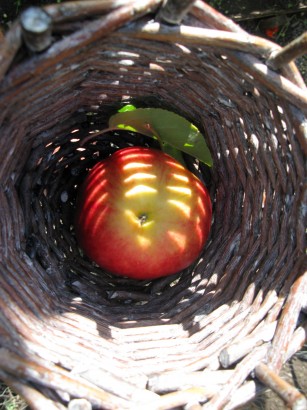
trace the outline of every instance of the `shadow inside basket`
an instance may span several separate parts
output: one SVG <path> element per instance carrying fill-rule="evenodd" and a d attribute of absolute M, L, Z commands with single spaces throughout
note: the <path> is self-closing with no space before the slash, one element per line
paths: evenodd
<path fill-rule="evenodd" d="M 65 124 L 61 124 L 61 130 L 49 129 L 48 133 L 55 134 L 49 143 L 44 139 L 32 149 L 17 185 L 21 204 L 25 217 L 25 250 L 29 257 L 36 260 L 50 275 L 50 281 L 60 265 L 61 276 L 55 275 L 54 288 L 71 293 L 71 297 L 109 308 L 118 312 L 122 311 L 125 319 L 129 313 L 129 305 L 135 313 L 138 305 L 143 313 L 147 311 L 145 305 L 149 304 L 151 312 L 155 305 L 159 315 L 163 314 L 159 308 L 164 291 L 168 288 L 168 298 L 163 304 L 175 297 L 177 287 L 184 289 L 189 287 L 193 278 L 191 274 L 197 262 L 183 271 L 165 278 L 156 280 L 134 280 L 115 275 L 105 271 L 87 258 L 78 246 L 74 231 L 74 219 L 76 198 L 78 190 L 89 170 L 98 162 L 113 154 L 116 150 L 131 146 L 141 146 L 159 149 L 158 141 L 140 134 L 124 131 L 110 132 L 92 139 L 86 143 L 82 142 L 90 136 L 107 128 L 108 118 L 118 110 L 118 104 L 91 107 L 91 111 L 81 110 L 73 115 Z M 214 194 L 209 167 L 186 155 L 186 164 L 207 186 Z M 153 107 L 161 107 L 161 102 L 152 98 L 144 98 L 140 101 L 133 101 L 133 103 Z M 118 248 L 118 258 L 122 256 Z"/>

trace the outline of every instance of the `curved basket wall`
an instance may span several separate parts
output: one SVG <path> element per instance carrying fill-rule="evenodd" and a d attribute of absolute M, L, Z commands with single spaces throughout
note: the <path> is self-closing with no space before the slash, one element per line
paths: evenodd
<path fill-rule="evenodd" d="M 15 61 L 1 83 L 0 112 L 1 129 L 0 200 L 1 212 L 0 341 L 0 377 L 25 396 L 33 408 L 82 408 L 134 408 L 168 409 L 198 402 L 206 408 L 233 408 L 256 395 L 258 384 L 250 375 L 262 362 L 278 373 L 283 363 L 301 346 L 304 335 L 301 312 L 306 294 L 304 225 L 304 115 L 307 105 L 303 90 L 292 80 L 270 70 L 266 71 L 260 51 L 255 47 L 255 53 L 211 45 L 203 37 L 188 44 L 186 38 L 170 41 L 157 35 L 141 34 L 137 25 L 111 32 L 123 23 L 121 12 L 113 12 L 79 31 L 58 39 L 47 51 Z M 198 261 L 191 267 L 171 277 L 149 282 L 134 282 L 108 275 L 89 262 L 78 249 L 72 227 L 75 193 L 86 170 L 95 162 L 117 149 L 135 143 L 132 135 L 110 135 L 82 144 L 82 140 L 97 131 L 106 128 L 108 119 L 118 107 L 128 102 L 145 107 L 162 107 L 181 114 L 200 128 L 211 150 L 214 162 L 210 177 L 210 190 L 214 204 L 214 219 L 210 238 Z M 198 4 L 184 22 L 190 26 L 222 29 L 251 38 L 221 15 L 208 13 L 209 8 Z M 140 137 L 138 144 L 152 144 L 146 138 Z M 201 168 L 197 171 L 207 179 L 207 172 Z M 296 76 L 293 67 L 286 72 Z M 107 26 L 108 35 L 100 28 Z"/>

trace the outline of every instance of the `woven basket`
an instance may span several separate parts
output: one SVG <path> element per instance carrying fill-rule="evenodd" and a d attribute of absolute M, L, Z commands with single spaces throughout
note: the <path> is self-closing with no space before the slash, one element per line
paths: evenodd
<path fill-rule="evenodd" d="M 306 399 L 293 387 L 284 383 L 278 375 L 283 364 L 303 346 L 306 334 L 307 280 L 305 270 L 305 214 L 306 208 L 305 167 L 307 98 L 304 83 L 294 63 L 289 61 L 297 51 L 296 45 L 283 49 L 270 41 L 249 35 L 234 23 L 201 1 L 170 1 L 162 4 L 162 0 L 88 1 L 46 5 L 47 23 L 41 33 L 32 33 L 20 18 L 1 40 L 0 63 L 0 156 L 1 262 L 0 291 L 0 378 L 24 396 L 32 409 L 227 409 L 233 409 L 253 399 L 264 385 L 271 387 L 293 408 L 306 408 Z M 158 107 L 177 112 L 200 128 L 212 153 L 214 165 L 210 171 L 198 166 L 198 172 L 207 179 L 214 206 L 214 218 L 210 237 L 199 259 L 189 268 L 173 276 L 149 282 L 128 280 L 105 273 L 83 256 L 76 243 L 72 222 L 77 188 L 89 167 L 119 148 L 134 144 L 136 140 L 133 134 L 107 134 L 84 142 L 90 135 L 106 128 L 110 116 L 128 101 L 139 107 Z M 139 136 L 138 145 L 152 146 L 148 138 Z"/>

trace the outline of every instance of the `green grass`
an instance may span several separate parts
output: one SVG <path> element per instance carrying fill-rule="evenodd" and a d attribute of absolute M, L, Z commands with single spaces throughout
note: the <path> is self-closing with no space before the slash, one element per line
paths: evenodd
<path fill-rule="evenodd" d="M 27 409 L 27 405 L 25 401 L 18 395 L 14 393 L 11 389 L 2 383 L 0 381 L 0 409 L 3 410 L 25 410 Z"/>

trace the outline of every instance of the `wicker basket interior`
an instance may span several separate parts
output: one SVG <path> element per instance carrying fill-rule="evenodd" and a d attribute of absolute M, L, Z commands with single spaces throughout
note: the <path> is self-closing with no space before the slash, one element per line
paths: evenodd
<path fill-rule="evenodd" d="M 187 40 L 168 41 L 151 34 L 142 38 L 139 27 L 154 17 L 150 14 L 118 30 L 123 23 L 123 7 L 96 19 L 60 26 L 51 47 L 40 54 L 27 54 L 23 47 L 0 84 L 1 163 L 0 168 L 1 267 L 0 284 L 0 377 L 25 396 L 32 408 L 104 408 L 108 409 L 141 408 L 159 409 L 182 408 L 234 408 L 245 403 L 256 395 L 260 385 L 251 373 L 260 374 L 263 363 L 278 373 L 282 365 L 303 343 L 306 326 L 302 309 L 306 293 L 304 220 L 305 138 L 302 126 L 307 107 L 304 91 L 289 74 L 298 75 L 293 71 L 264 72 L 256 67 L 266 67 L 260 53 L 209 44 L 200 39 L 188 45 Z M 175 275 L 152 281 L 132 281 L 106 273 L 86 258 L 77 246 L 73 225 L 76 192 L 88 169 L 119 148 L 131 145 L 153 146 L 153 139 L 122 132 L 110 133 L 83 143 L 84 139 L 108 126 L 108 118 L 126 102 L 141 107 L 158 107 L 177 112 L 199 127 L 212 153 L 214 165 L 210 170 L 190 159 L 190 165 L 208 184 L 214 207 L 214 217 L 210 238 L 198 260 L 190 267 Z M 248 35 L 224 17 L 214 12 L 202 2 L 198 2 L 184 20 L 185 25 L 202 29 L 222 29 L 234 34 Z M 98 20 L 100 32 L 94 30 Z M 287 84 L 284 90 L 279 83 Z"/>

